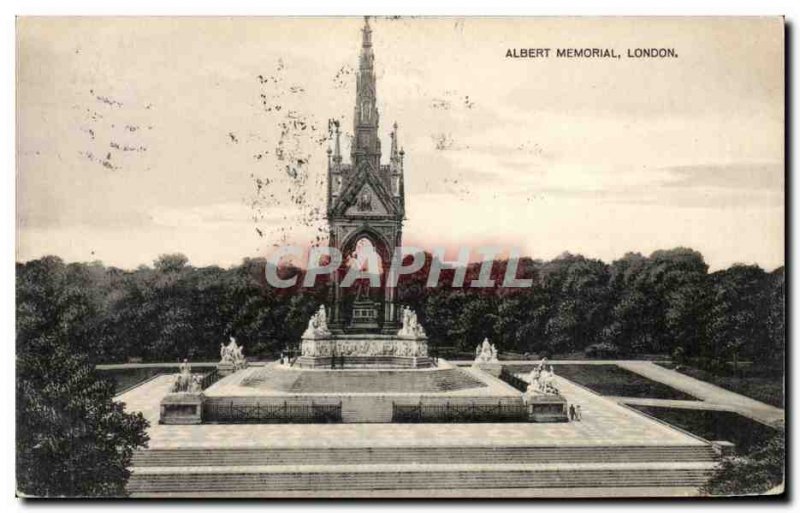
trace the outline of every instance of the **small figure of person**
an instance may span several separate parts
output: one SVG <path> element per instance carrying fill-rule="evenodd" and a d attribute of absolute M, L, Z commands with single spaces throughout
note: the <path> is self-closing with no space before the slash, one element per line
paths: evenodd
<path fill-rule="evenodd" d="M 581 406 L 576 404 L 575 408 L 575 412 L 576 420 L 581 422 L 582 418 Z"/>
<path fill-rule="evenodd" d="M 576 409 L 574 404 L 570 404 L 569 406 L 568 413 L 568 417 L 570 421 L 575 421 L 577 417 L 576 416 Z"/>

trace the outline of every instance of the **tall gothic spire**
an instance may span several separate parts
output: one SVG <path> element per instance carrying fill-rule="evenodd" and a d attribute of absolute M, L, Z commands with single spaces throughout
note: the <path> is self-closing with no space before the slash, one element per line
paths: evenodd
<path fill-rule="evenodd" d="M 357 76 L 357 82 L 356 101 L 354 119 L 354 142 L 352 146 L 353 162 L 356 166 L 365 160 L 371 163 L 373 169 L 377 169 L 380 161 L 380 142 L 378 138 L 378 125 L 379 117 L 376 102 L 376 80 L 374 68 L 374 56 L 372 48 L 372 31 L 367 17 L 362 30 L 362 45 L 359 60 L 359 70 Z"/>

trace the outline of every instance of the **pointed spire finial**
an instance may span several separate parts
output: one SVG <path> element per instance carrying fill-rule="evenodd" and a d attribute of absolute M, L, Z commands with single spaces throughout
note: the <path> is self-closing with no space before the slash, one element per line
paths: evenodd
<path fill-rule="evenodd" d="M 371 47 L 371 28 L 369 24 L 369 17 L 365 15 L 364 20 L 364 26 L 362 29 L 362 47 Z"/>
<path fill-rule="evenodd" d="M 394 160 L 397 158 L 397 134 L 398 126 L 395 121 L 393 124 L 393 129 L 390 135 L 391 135 L 391 159 Z"/>
<path fill-rule="evenodd" d="M 334 156 L 340 160 L 341 159 L 340 138 L 340 128 L 338 120 L 334 120 L 333 123 L 334 127 L 335 141 L 335 145 Z"/>

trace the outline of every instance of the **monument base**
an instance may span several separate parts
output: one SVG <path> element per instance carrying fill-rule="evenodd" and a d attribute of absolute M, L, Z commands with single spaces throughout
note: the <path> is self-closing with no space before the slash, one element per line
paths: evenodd
<path fill-rule="evenodd" d="M 542 394 L 533 394 L 525 393 L 523 397 L 528 413 L 528 421 L 537 423 L 558 422 L 569 422 L 567 401 L 562 395 Z"/>
<path fill-rule="evenodd" d="M 328 333 L 324 336 L 304 336 L 301 343 L 302 355 L 295 361 L 294 366 L 309 369 L 360 369 L 364 368 L 385 369 L 409 369 L 430 368 L 435 366 L 434 360 L 427 355 L 427 339 L 423 337 L 406 337 L 397 335 L 365 334 L 350 333 L 341 335 Z"/>
<path fill-rule="evenodd" d="M 189 392 L 179 392 L 177 393 L 168 393 L 162 400 L 160 406 L 160 424 L 202 424 L 202 418 L 204 395 L 200 392 L 195 393 Z"/>
<path fill-rule="evenodd" d="M 217 371 L 220 377 L 224 377 L 230 375 L 244 367 L 237 365 L 231 362 L 221 362 L 217 364 Z"/>
<path fill-rule="evenodd" d="M 273 364 L 244 370 L 222 379 L 205 390 L 204 423 L 324 423 L 457 422 L 526 422 L 527 412 L 520 392 L 503 382 L 477 369 L 456 367 L 440 359 L 438 366 L 429 368 L 383 369 L 366 368 L 350 369 L 299 368 L 295 366 Z"/>
<path fill-rule="evenodd" d="M 382 355 L 371 356 L 355 355 L 342 355 L 340 356 L 300 356 L 294 363 L 294 367 L 309 369 L 409 369 L 431 368 L 435 366 L 434 360 L 428 356 L 418 357 L 406 357 Z"/>

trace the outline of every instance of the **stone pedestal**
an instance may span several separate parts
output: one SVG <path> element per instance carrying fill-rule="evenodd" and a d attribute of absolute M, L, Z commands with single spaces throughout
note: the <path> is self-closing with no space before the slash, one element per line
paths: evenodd
<path fill-rule="evenodd" d="M 296 360 L 294 365 L 301 368 L 323 368 L 330 369 L 363 368 L 428 368 L 434 366 L 433 359 L 428 356 L 427 347 L 427 339 L 423 337 L 406 337 L 395 335 L 367 334 L 329 334 L 325 336 L 304 336 L 301 345 L 301 356 Z"/>
<path fill-rule="evenodd" d="M 526 392 L 523 397 L 528 413 L 528 420 L 531 422 L 543 423 L 548 422 L 569 422 L 567 401 L 563 396 L 556 394 L 539 394 Z"/>
<path fill-rule="evenodd" d="M 160 407 L 160 424 L 202 424 L 202 416 L 204 396 L 201 392 L 178 392 L 168 394 L 162 399 Z"/>
<path fill-rule="evenodd" d="M 221 378 L 229 375 L 236 371 L 236 365 L 232 362 L 221 362 L 217 364 L 217 370 Z"/>

